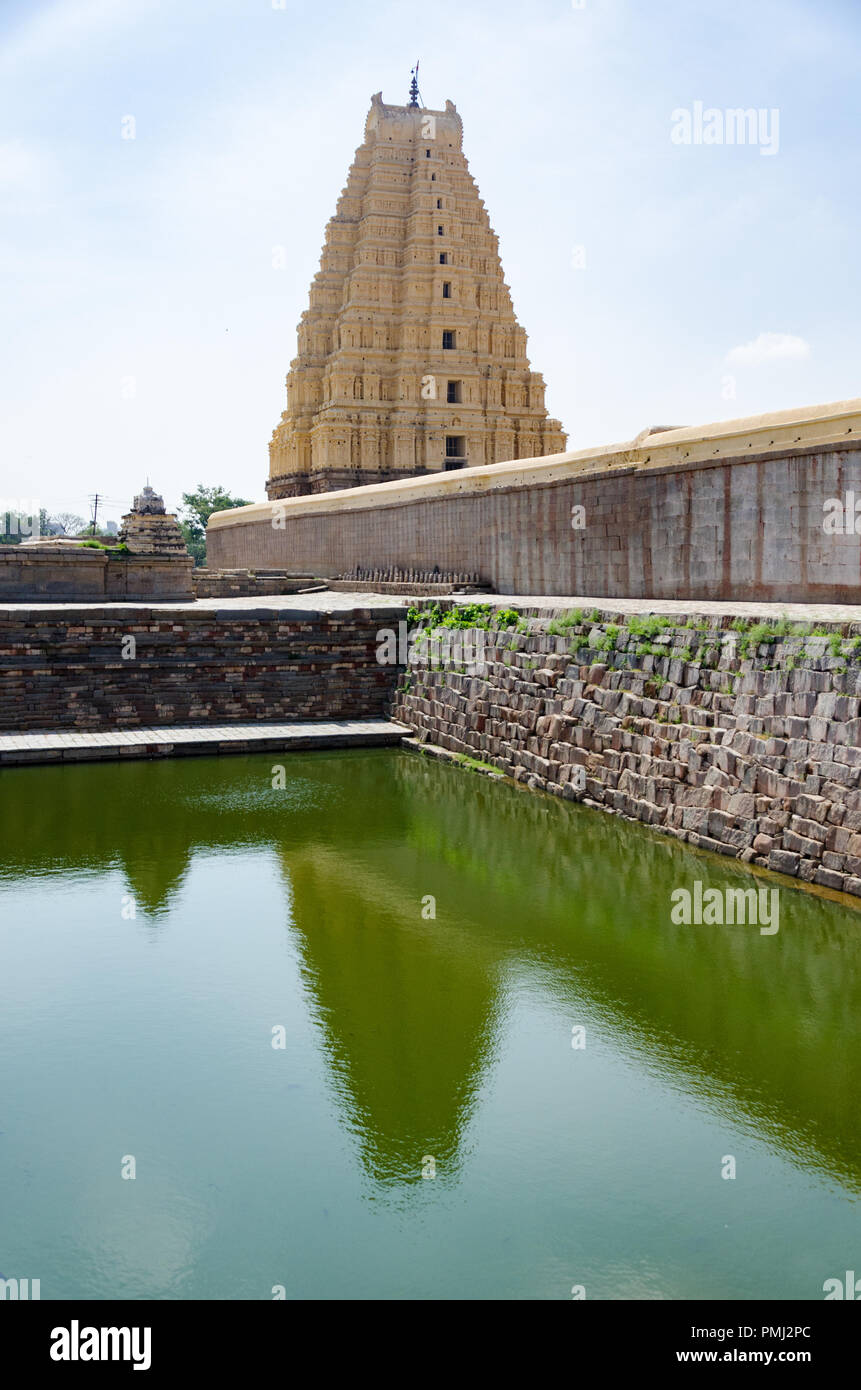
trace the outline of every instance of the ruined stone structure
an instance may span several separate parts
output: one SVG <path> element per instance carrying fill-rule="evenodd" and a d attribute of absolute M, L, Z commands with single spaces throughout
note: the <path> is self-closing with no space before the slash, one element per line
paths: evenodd
<path fill-rule="evenodd" d="M 162 496 L 157 495 L 151 486 L 146 485 L 140 495 L 135 496 L 131 512 L 123 516 L 118 541 L 126 544 L 131 554 L 168 555 L 188 556 L 187 550 L 181 530 L 174 514 L 167 514 Z"/>
<path fill-rule="evenodd" d="M 321 261 L 298 331 L 298 351 L 287 378 L 288 405 L 270 443 L 269 498 L 277 499 L 518 458 L 540 457 L 563 451 L 566 440 L 559 421 L 547 417 L 542 376 L 529 370 L 525 331 L 518 325 L 500 262 L 497 240 L 462 151 L 462 121 L 451 101 L 442 112 L 418 107 L 384 105 L 380 92 L 373 97 L 364 135 L 326 235 Z"/>
<path fill-rule="evenodd" d="M 0 546 L 0 602 L 59 601 L 150 601 L 193 599 L 192 574 L 193 564 L 175 516 L 166 513 L 163 500 L 149 485 L 134 500 L 133 510 L 125 516 L 115 545 L 67 538 L 36 538 L 16 546 Z"/>

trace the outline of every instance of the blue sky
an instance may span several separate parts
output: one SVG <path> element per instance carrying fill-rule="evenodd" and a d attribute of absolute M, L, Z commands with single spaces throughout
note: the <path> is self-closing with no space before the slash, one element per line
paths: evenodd
<path fill-rule="evenodd" d="M 329 218 L 360 139 L 371 93 L 403 103 L 416 57 L 425 105 L 438 108 L 451 97 L 464 119 L 464 149 L 487 206 L 534 368 L 547 378 L 548 402 L 576 449 L 629 438 L 651 424 L 692 424 L 861 395 L 858 308 L 859 140 L 861 5 L 834 0 L 564 0 L 361 3 L 249 0 L 4 0 L 0 10 L 0 263 L 4 331 L 0 337 L 0 494 L 82 514 L 96 490 L 113 499 L 106 512 L 117 519 L 148 474 L 172 505 L 200 481 L 255 499 L 263 498 L 269 436 L 284 406 L 284 380 Z M 780 111 L 776 154 L 752 144 L 678 144 L 672 138 L 673 114 L 697 103 L 720 112 L 738 107 Z M 135 117 L 135 139 L 121 138 L 126 116 Z M 285 248 L 286 267 L 273 268 L 273 247 Z"/>

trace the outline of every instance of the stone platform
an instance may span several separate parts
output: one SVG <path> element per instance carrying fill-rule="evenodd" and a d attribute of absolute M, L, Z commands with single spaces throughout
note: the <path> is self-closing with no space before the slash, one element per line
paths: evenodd
<path fill-rule="evenodd" d="M 218 613 L 225 617 L 283 615 L 283 609 L 292 614 L 326 614 L 365 611 L 382 620 L 396 616 L 394 610 L 422 603 L 429 597 L 417 589 L 406 586 L 399 591 L 336 590 L 315 593 L 202 598 L 192 603 L 182 600 L 141 603 L 100 601 L 92 604 L 77 602 L 0 602 L 0 618 L 40 612 L 48 616 L 92 616 L 95 610 L 118 618 L 166 613 Z M 587 614 L 594 609 L 605 615 L 657 614 L 683 617 L 699 615 L 730 620 L 740 617 L 771 622 L 785 616 L 794 622 L 841 625 L 861 624 L 861 604 L 815 602 L 811 603 L 672 599 L 610 598 L 605 596 L 575 595 L 567 596 L 478 593 L 432 596 L 456 604 L 490 603 L 495 609 L 511 607 L 538 615 L 581 609 Z"/>
<path fill-rule="evenodd" d="M 0 734 L 0 766 L 46 763 L 136 759 L 200 754 L 207 755 L 271 751 L 285 752 L 336 748 L 389 746 L 398 744 L 411 733 L 405 726 L 385 719 L 285 723 L 239 724 L 216 726 L 165 726 L 116 731 L 72 732 L 61 730 L 24 734 Z"/>

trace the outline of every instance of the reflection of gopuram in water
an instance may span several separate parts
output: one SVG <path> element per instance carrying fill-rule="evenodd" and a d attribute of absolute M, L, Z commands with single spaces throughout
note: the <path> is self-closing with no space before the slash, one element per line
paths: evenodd
<path fill-rule="evenodd" d="M 444 922 L 421 919 L 420 857 L 394 854 L 391 874 L 385 872 L 386 845 L 380 846 L 380 866 L 318 844 L 282 855 L 294 896 L 294 929 L 343 1110 L 360 1141 L 367 1170 L 377 1179 L 421 1179 L 420 1160 L 429 1154 L 439 1166 L 439 1177 L 455 1172 L 473 1098 L 492 1046 L 497 999 L 493 952 L 477 951 L 462 930 L 448 930 Z"/>
<path fill-rule="evenodd" d="M 5 874 L 120 871 L 157 932 L 171 929 L 169 914 L 192 859 L 251 846 L 276 856 L 290 888 L 293 934 L 344 1124 L 356 1135 L 368 1176 L 386 1182 L 420 1179 L 422 1157 L 434 1155 L 440 1176 L 456 1176 L 479 1083 L 488 1081 L 510 976 L 535 968 L 570 1018 L 586 1007 L 618 1048 L 769 1143 L 785 1157 L 829 1175 L 851 1189 L 861 1188 L 861 1140 L 857 1119 L 861 1042 L 861 934 L 844 910 L 800 891 L 783 890 L 779 935 L 765 938 L 753 929 L 673 926 L 669 919 L 669 893 L 696 878 L 723 885 L 746 874 L 611 817 L 532 795 L 411 756 L 380 752 L 288 758 L 288 790 L 270 791 L 265 757 L 63 769 L 45 796 L 31 770 L 4 772 L 4 791 L 28 803 L 27 815 L 6 818 L 4 860 Z M 436 896 L 436 920 L 423 919 L 420 904 L 427 893 Z M 350 757 L 352 795 L 343 795 L 342 758 Z M 367 817 L 370 800 L 383 810 Z"/>

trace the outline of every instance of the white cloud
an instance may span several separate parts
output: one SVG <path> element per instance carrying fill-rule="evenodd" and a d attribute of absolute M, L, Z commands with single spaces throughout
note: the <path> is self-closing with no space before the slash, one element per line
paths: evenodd
<path fill-rule="evenodd" d="M 811 355 L 811 347 L 803 338 L 788 334 L 764 332 L 751 342 L 734 347 L 726 355 L 726 364 L 736 366 L 758 366 L 779 362 L 794 362 L 808 360 Z"/>

